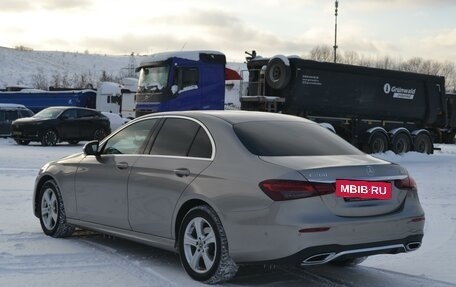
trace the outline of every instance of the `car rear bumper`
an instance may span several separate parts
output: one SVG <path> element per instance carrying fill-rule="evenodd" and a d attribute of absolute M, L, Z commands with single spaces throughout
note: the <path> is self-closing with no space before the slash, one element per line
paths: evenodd
<path fill-rule="evenodd" d="M 422 242 L 423 234 L 419 234 L 406 237 L 401 239 L 369 243 L 362 244 L 342 245 L 337 244 L 316 246 L 307 248 L 287 257 L 263 263 L 291 264 L 310 265 L 324 264 L 335 259 L 344 259 L 361 257 L 382 254 L 396 254 L 414 251 L 420 247 Z"/>
<path fill-rule="evenodd" d="M 321 264 L 342 256 L 356 257 L 377 254 L 388 254 L 412 251 L 421 245 L 424 226 L 424 212 L 415 195 L 410 194 L 398 210 L 388 214 L 362 217 L 345 217 L 334 215 L 327 209 L 319 198 L 312 198 L 278 203 L 274 203 L 268 208 L 256 211 L 231 213 L 225 214 L 225 220 L 224 224 L 229 243 L 230 254 L 235 261 L 241 263 L 275 261 L 293 257 L 295 262 L 308 260 L 307 264 Z M 312 256 L 328 253 L 326 258 L 316 258 L 309 260 Z"/>

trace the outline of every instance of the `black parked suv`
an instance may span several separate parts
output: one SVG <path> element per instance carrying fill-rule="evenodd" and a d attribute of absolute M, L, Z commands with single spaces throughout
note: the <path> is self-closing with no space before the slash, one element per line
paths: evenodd
<path fill-rule="evenodd" d="M 32 141 L 37 141 L 46 146 L 51 146 L 55 145 L 59 142 L 67 141 L 71 144 L 76 144 L 80 141 L 91 140 L 101 140 L 111 132 L 109 119 L 98 111 L 90 109 L 73 107 L 51 107 L 43 110 L 30 118 L 18 119 L 12 123 L 12 136 L 17 143 L 22 145 L 26 145 Z"/>
<path fill-rule="evenodd" d="M 34 115 L 32 111 L 26 108 L 25 106 L 17 104 L 6 104 L 0 103 L 0 137 L 9 137 L 11 134 L 11 125 L 13 121 L 19 118 L 30 117 Z"/>

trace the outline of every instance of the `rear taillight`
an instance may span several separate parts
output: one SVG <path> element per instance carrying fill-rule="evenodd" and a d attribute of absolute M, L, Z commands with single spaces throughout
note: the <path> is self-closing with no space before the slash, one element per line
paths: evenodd
<path fill-rule="evenodd" d="M 401 180 L 396 180 L 395 179 L 394 184 L 398 189 L 407 190 L 413 190 L 417 188 L 415 180 L 410 176 L 407 177 Z"/>
<path fill-rule="evenodd" d="M 259 184 L 259 186 L 263 192 L 273 200 L 278 201 L 290 200 L 318 196 L 335 192 L 334 185 L 331 183 L 313 183 L 306 181 L 284 180 L 265 180 Z"/>

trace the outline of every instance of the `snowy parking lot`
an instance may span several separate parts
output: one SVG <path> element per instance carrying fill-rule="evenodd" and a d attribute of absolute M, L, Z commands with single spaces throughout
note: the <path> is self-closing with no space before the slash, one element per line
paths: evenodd
<path fill-rule="evenodd" d="M 204 286 L 188 277 L 181 266 L 177 254 L 120 239 L 81 230 L 68 239 L 54 239 L 43 234 L 38 220 L 32 213 L 32 196 L 34 181 L 40 167 L 48 161 L 81 151 L 82 144 L 74 146 L 63 144 L 52 147 L 44 147 L 33 143 L 29 146 L 18 146 L 10 139 L 0 139 L 0 286 Z M 407 168 L 418 184 L 420 200 L 426 213 L 425 234 L 422 247 L 417 251 L 405 254 L 373 256 L 357 267 L 344 268 L 327 265 L 302 268 L 283 266 L 243 266 L 235 279 L 223 285 L 230 286 L 413 286 L 456 286 L 456 268 L 454 263 L 456 251 L 456 145 L 440 145 L 441 150 L 432 155 L 410 153 L 400 156 L 388 152 L 377 156 L 401 164 Z"/>

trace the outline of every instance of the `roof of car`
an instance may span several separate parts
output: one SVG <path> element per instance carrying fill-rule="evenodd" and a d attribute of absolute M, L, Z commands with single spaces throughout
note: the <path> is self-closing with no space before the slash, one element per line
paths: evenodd
<path fill-rule="evenodd" d="M 19 109 L 27 109 L 24 105 L 18 104 L 4 103 L 0 103 L 0 108 L 5 108 L 12 109 L 10 108 Z"/>
<path fill-rule="evenodd" d="M 75 106 L 51 106 L 46 108 L 55 108 L 64 110 L 69 109 L 80 109 L 85 110 L 96 111 L 98 111 L 90 108 L 79 107 Z"/>
<path fill-rule="evenodd" d="M 232 124 L 241 123 L 239 122 L 260 121 L 302 121 L 310 123 L 314 123 L 311 121 L 300 117 L 294 116 L 281 114 L 277 113 L 263 112 L 250 111 L 232 110 L 219 110 L 215 111 L 193 111 L 171 112 L 167 112 L 151 114 L 149 116 L 174 115 L 179 116 L 191 116 L 195 117 L 210 116 L 219 118 L 224 120 Z"/>

